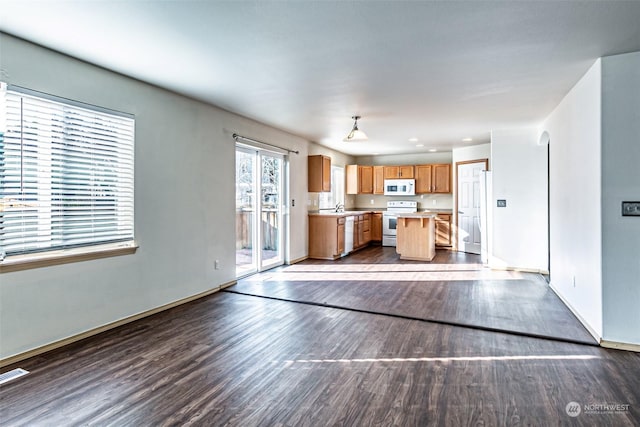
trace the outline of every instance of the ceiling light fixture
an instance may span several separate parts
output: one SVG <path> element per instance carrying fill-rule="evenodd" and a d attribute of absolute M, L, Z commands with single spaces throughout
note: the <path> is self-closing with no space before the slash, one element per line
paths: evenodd
<path fill-rule="evenodd" d="M 416 144 L 416 147 L 424 147 L 424 144 Z"/>
<path fill-rule="evenodd" d="M 408 141 L 413 142 L 417 142 L 418 140 L 418 138 L 414 137 L 408 139 L 410 140 Z"/>
<path fill-rule="evenodd" d="M 352 116 L 352 119 L 354 119 L 354 124 L 352 129 L 348 135 L 343 139 L 344 142 L 357 141 L 364 141 L 368 140 L 368 138 L 366 134 L 362 131 L 358 129 L 358 126 L 357 121 L 362 117 L 360 116 Z"/>
<path fill-rule="evenodd" d="M 465 142 L 469 142 L 473 141 L 473 139 L 469 137 L 465 137 L 467 138 L 463 138 L 462 141 Z"/>
<path fill-rule="evenodd" d="M 428 150 L 430 152 L 435 152 L 438 150 L 433 148 Z"/>

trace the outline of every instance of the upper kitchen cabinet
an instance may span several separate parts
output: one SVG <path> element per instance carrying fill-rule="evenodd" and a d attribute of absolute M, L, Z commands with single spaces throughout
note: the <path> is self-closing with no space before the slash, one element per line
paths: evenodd
<path fill-rule="evenodd" d="M 432 181 L 433 187 L 432 193 L 451 193 L 451 164 L 434 164 L 433 167 L 433 177 Z"/>
<path fill-rule="evenodd" d="M 313 155 L 308 157 L 308 192 L 331 192 L 331 158 L 323 155 Z"/>
<path fill-rule="evenodd" d="M 451 164 L 431 164 L 429 165 L 419 165 L 415 166 L 416 184 L 416 194 L 431 193 L 451 193 Z"/>
<path fill-rule="evenodd" d="M 373 194 L 374 188 L 373 166 L 346 165 L 346 194 Z"/>
<path fill-rule="evenodd" d="M 373 194 L 384 194 L 384 166 L 373 166 Z"/>
<path fill-rule="evenodd" d="M 404 165 L 402 166 L 384 166 L 384 179 L 414 179 L 414 165 Z"/>

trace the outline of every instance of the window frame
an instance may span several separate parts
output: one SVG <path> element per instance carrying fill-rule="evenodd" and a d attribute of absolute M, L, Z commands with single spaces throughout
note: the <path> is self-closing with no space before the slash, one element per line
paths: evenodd
<path fill-rule="evenodd" d="M 345 166 L 331 165 L 331 192 L 324 192 L 319 194 L 318 210 L 334 210 L 338 204 L 342 205 L 344 208 L 345 198 Z"/>
<path fill-rule="evenodd" d="M 0 247 L 0 273 L 38 267 L 132 253 L 138 248 L 135 238 L 135 200 L 134 189 L 135 167 L 135 116 L 133 115 L 0 82 L 2 116 L 0 130 L 8 135 L 3 141 L 6 150 L 0 160 L 0 175 L 4 181 L 3 192 L 0 196 L 0 224 L 7 219 L 31 221 L 34 225 L 13 232 L 22 248 L 15 246 L 5 254 L 6 247 Z M 46 195 L 52 181 L 56 183 L 55 197 Z M 42 119 L 27 121 L 28 114 L 41 114 Z M 66 159 L 74 156 L 90 157 L 91 161 Z M 46 215 L 54 208 L 56 212 L 55 223 Z M 26 161 L 31 162 L 31 171 L 27 171 Z M 84 171 L 84 175 L 77 179 L 78 170 Z M 23 112 L 25 101 L 30 107 Z M 47 130 L 56 131 L 43 137 Z M 18 113 L 15 100 L 20 100 Z M 34 237 L 33 226 L 39 230 Z M 8 133 L 10 123 L 14 132 Z M 3 211 L 13 214 L 5 217 Z M 67 127 L 74 127 L 68 134 Z M 50 167 L 57 161 L 55 168 Z"/>

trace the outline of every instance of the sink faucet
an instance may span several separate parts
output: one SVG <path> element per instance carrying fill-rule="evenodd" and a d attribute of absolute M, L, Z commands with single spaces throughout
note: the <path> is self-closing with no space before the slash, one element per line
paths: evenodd
<path fill-rule="evenodd" d="M 335 212 L 344 212 L 344 205 L 341 203 L 337 203 L 335 208 Z"/>

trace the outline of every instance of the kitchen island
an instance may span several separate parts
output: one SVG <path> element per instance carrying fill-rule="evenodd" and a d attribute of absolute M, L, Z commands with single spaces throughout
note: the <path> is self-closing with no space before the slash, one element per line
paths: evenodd
<path fill-rule="evenodd" d="M 414 213 L 397 213 L 397 239 L 396 252 L 400 255 L 400 259 L 422 261 L 431 261 L 435 256 L 435 221 L 437 214 L 428 212 L 418 212 Z"/>

